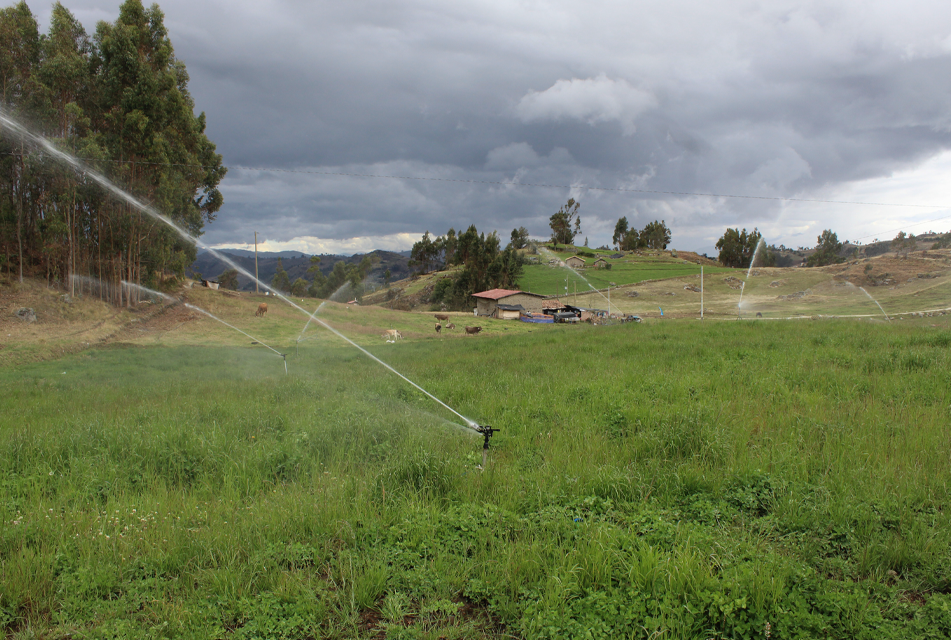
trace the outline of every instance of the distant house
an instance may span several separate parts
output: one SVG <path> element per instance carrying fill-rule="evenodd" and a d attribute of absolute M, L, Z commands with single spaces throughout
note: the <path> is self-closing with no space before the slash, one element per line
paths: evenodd
<path fill-rule="evenodd" d="M 499 319 L 519 319 L 520 314 L 526 311 L 519 303 L 519 305 L 505 304 L 499 303 L 496 307 L 496 317 Z"/>
<path fill-rule="evenodd" d="M 603 257 L 599 257 L 592 265 L 594 269 L 603 269 L 607 267 L 608 263 Z"/>
<path fill-rule="evenodd" d="M 568 267 L 575 268 L 584 268 L 586 263 L 584 259 L 583 259 L 578 256 L 570 256 L 565 262 Z"/>
<path fill-rule="evenodd" d="M 518 319 L 520 311 L 535 311 L 540 312 L 544 303 L 544 296 L 516 290 L 493 289 L 472 295 L 477 300 L 476 315 L 481 316 L 508 319 Z"/>

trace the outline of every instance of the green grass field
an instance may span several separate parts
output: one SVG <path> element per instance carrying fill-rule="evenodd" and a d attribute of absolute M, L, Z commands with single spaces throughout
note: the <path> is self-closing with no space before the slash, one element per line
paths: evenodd
<path fill-rule="evenodd" d="M 519 289 L 545 295 L 564 295 L 567 280 L 568 292 L 573 294 L 576 289 L 580 294 L 592 288 L 605 289 L 614 284 L 619 286 L 657 279 L 690 276 L 700 273 L 700 266 L 695 264 L 671 261 L 641 261 L 609 260 L 612 269 L 586 269 L 576 272 L 566 268 L 542 264 L 525 266 L 524 274 L 519 281 Z M 739 270 L 720 267 L 704 267 L 704 273 L 713 276 L 719 273 L 732 273 L 742 278 L 746 273 Z"/>
<path fill-rule="evenodd" d="M 609 327 L 530 327 L 491 321 L 485 336 L 436 339 L 426 315 L 406 314 L 420 329 L 395 345 L 382 344 L 370 320 L 338 308 L 329 316 L 370 350 L 465 416 L 502 429 L 493 439 L 486 471 L 480 471 L 482 437 L 460 427 L 461 419 L 321 328 L 293 354 L 301 322 L 277 308 L 267 322 L 228 315 L 235 303 L 224 299 L 215 311 L 290 352 L 286 377 L 280 357 L 215 328 L 169 343 L 141 341 L 0 370 L 0 484 L 0 626 L 9 638 L 836 638 L 944 638 L 951 635 L 951 460 L 951 327 L 920 322 L 819 321 L 755 323 L 660 322 Z"/>

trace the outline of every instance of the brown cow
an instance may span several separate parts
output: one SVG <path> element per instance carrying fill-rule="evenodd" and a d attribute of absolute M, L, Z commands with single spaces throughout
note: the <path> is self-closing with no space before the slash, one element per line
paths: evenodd
<path fill-rule="evenodd" d="M 465 330 L 468 335 L 473 335 L 477 334 L 482 330 L 482 326 L 469 327 L 471 326 L 467 326 L 466 325 Z"/>
<path fill-rule="evenodd" d="M 261 317 L 266 316 L 268 309 L 267 303 L 261 303 L 258 308 L 255 315 Z"/>
<path fill-rule="evenodd" d="M 447 329 L 455 329 L 455 325 L 452 323 L 448 323 L 446 326 Z"/>
<path fill-rule="evenodd" d="M 438 335 L 441 332 L 442 326 L 440 323 L 436 323 L 435 326 L 435 330 Z"/>
<path fill-rule="evenodd" d="M 401 333 L 397 330 L 393 329 L 386 330 L 381 336 L 389 342 L 392 341 L 394 342 L 399 339 L 403 339 Z"/>
<path fill-rule="evenodd" d="M 449 319 L 449 315 L 447 314 L 435 314 L 434 316 L 436 320 L 443 321 L 448 321 Z"/>

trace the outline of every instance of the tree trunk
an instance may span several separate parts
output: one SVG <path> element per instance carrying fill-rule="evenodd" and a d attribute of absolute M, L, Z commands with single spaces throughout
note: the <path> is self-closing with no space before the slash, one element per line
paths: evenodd
<path fill-rule="evenodd" d="M 14 176 L 14 183 L 17 189 L 17 234 L 19 265 L 19 282 L 23 284 L 23 257 L 22 234 L 23 204 L 23 175 L 24 171 L 23 154 L 23 144 L 21 141 L 20 168 L 20 178 L 18 182 Z"/>
<path fill-rule="evenodd" d="M 69 246 L 67 270 L 66 278 L 67 278 L 71 297 L 75 296 L 74 277 L 75 270 L 74 243 L 74 231 L 73 226 L 75 219 L 75 189 L 71 188 L 71 194 L 70 203 L 67 210 L 67 241 Z"/>

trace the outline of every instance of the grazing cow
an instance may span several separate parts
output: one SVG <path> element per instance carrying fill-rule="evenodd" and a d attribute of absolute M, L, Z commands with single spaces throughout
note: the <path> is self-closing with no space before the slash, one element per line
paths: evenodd
<path fill-rule="evenodd" d="M 436 320 L 443 321 L 448 321 L 449 319 L 449 315 L 447 314 L 435 314 L 434 316 Z"/>
<path fill-rule="evenodd" d="M 471 326 L 467 326 L 466 325 L 465 330 L 468 335 L 473 335 L 477 334 L 482 330 L 482 326 L 469 327 Z"/>
<path fill-rule="evenodd" d="M 441 332 L 442 326 L 440 323 L 436 323 L 435 326 L 435 330 L 438 335 Z"/>
<path fill-rule="evenodd" d="M 261 303 L 258 308 L 255 315 L 261 317 L 266 316 L 268 309 L 267 303 Z"/>
<path fill-rule="evenodd" d="M 448 323 L 446 326 L 446 328 L 451 330 L 455 328 L 455 325 L 452 323 Z"/>
<path fill-rule="evenodd" d="M 761 312 L 757 312 L 756 315 L 757 318 L 761 318 L 763 317 Z"/>
<path fill-rule="evenodd" d="M 390 329 L 385 331 L 381 336 L 385 339 L 395 341 L 395 340 L 402 339 L 402 335 L 399 331 L 394 329 Z"/>

